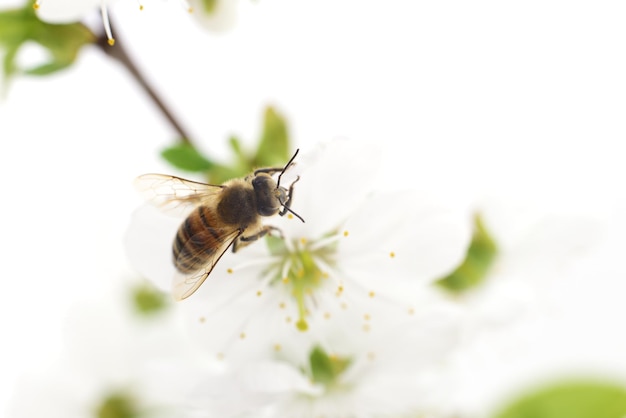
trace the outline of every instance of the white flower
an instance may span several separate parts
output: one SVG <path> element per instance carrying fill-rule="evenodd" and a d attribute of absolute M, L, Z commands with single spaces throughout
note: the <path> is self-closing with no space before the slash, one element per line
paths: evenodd
<path fill-rule="evenodd" d="M 311 340 L 304 350 L 285 349 L 257 362 L 238 364 L 224 374 L 207 379 L 192 392 L 187 418 L 214 417 L 319 418 L 367 418 L 437 416 L 447 400 L 447 382 L 442 371 L 446 366 L 447 359 L 458 342 L 458 313 L 435 295 L 429 295 L 411 316 L 398 309 L 392 310 L 379 301 L 376 307 L 370 306 L 373 325 L 368 333 L 343 328 L 344 323 L 327 321 L 322 332 L 324 342 Z M 358 323 L 364 318 L 352 318 Z"/>
<path fill-rule="evenodd" d="M 109 8 L 116 0 L 36 0 L 34 6 L 38 16 L 42 20 L 51 23 L 69 23 L 81 21 L 86 16 L 99 9 L 107 38 L 110 45 L 115 43 L 109 20 Z M 203 27 L 216 32 L 227 30 L 235 24 L 238 1 L 234 0 L 181 0 L 192 15 Z M 140 1 L 138 9 L 143 10 L 144 6 Z"/>
<path fill-rule="evenodd" d="M 255 243 L 235 253 L 227 252 L 198 291 L 182 303 L 190 315 L 192 332 L 215 358 L 232 358 L 239 353 L 249 359 L 256 353 L 264 358 L 268 351 L 280 350 L 286 341 L 297 340 L 299 332 L 312 332 L 314 323 L 340 320 L 340 312 L 355 310 L 362 317 L 368 314 L 368 305 L 380 299 L 406 313 L 414 309 L 420 295 L 429 284 L 453 270 L 463 258 L 470 238 L 470 223 L 467 215 L 444 208 L 416 192 L 372 194 L 371 185 L 376 175 L 380 152 L 378 148 L 361 142 L 341 140 L 326 144 L 310 155 L 298 159 L 294 168 L 287 171 L 281 180 L 289 185 L 289 176 L 299 175 L 291 208 L 305 219 L 305 224 L 291 216 L 271 218 L 266 222 L 281 229 L 284 239 L 273 238 L 269 241 Z M 152 207 L 143 207 L 135 214 L 127 233 L 127 250 L 131 261 L 140 272 L 168 290 L 175 271 L 171 259 L 171 245 L 180 221 L 162 216 Z"/>
<path fill-rule="evenodd" d="M 216 32 L 224 31 L 229 29 L 236 23 L 238 0 L 188 0 L 191 7 L 192 15 L 199 24 L 207 29 Z"/>
<path fill-rule="evenodd" d="M 37 0 L 34 4 L 38 17 L 42 20 L 51 23 L 69 23 L 81 21 L 86 16 L 99 8 L 101 15 L 105 31 L 110 45 L 114 44 L 114 40 L 109 21 L 108 12 L 108 6 L 114 2 L 114 0 Z"/>
<path fill-rule="evenodd" d="M 468 416 L 488 416 L 494 413 L 487 409 L 499 407 L 500 403 L 514 391 L 519 390 L 531 380 L 545 378 L 559 361 L 552 361 L 550 366 L 543 364 L 551 351 L 559 350 L 557 356 L 560 360 L 569 354 L 546 344 L 546 325 L 559 321 L 561 304 L 569 299 L 572 286 L 576 286 L 577 271 L 596 244 L 603 231 L 603 225 L 596 217 L 573 213 L 532 209 L 527 205 L 491 199 L 480 211 L 487 230 L 497 244 L 498 252 L 496 260 L 481 285 L 455 298 L 463 310 L 464 334 L 463 345 L 450 367 L 451 395 L 448 403 L 453 410 L 462 411 Z M 587 340 L 586 329 L 580 326 L 580 334 Z M 475 384 L 478 374 L 482 380 L 480 385 Z M 575 349 L 569 346 L 569 352 Z"/>
<path fill-rule="evenodd" d="M 45 417 L 57 418 L 140 417 L 179 417 L 182 396 L 187 390 L 188 382 L 196 379 L 196 354 L 181 331 L 180 317 L 172 310 L 154 313 L 152 317 L 143 317 L 133 310 L 128 288 L 98 294 L 95 298 L 85 301 L 71 310 L 68 319 L 65 346 L 60 359 L 48 369 L 39 371 L 35 375 L 23 376 L 14 391 L 10 416 L 17 418 Z"/>

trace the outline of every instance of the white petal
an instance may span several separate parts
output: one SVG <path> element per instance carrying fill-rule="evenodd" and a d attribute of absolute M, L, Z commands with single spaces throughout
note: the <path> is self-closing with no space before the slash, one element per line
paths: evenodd
<path fill-rule="evenodd" d="M 70 23 L 80 21 L 87 15 L 98 10 L 102 4 L 111 3 L 107 0 L 41 0 L 37 13 L 38 17 L 42 20 L 51 23 Z"/>
<path fill-rule="evenodd" d="M 367 200 L 356 212 L 352 214 L 344 226 L 347 236 L 340 241 L 337 258 L 342 272 L 365 286 L 390 292 L 395 285 L 417 289 L 444 276 L 453 270 L 464 259 L 471 237 L 471 220 L 468 214 L 441 206 L 432 200 L 413 192 L 378 195 Z"/>
<path fill-rule="evenodd" d="M 280 220 L 278 225 L 285 228 L 290 236 L 311 238 L 317 238 L 334 230 L 355 210 L 372 190 L 372 183 L 376 175 L 380 160 L 381 150 L 372 143 L 339 139 L 321 145 L 311 153 L 306 153 L 297 161 L 293 171 L 301 176 L 299 181 L 294 187 L 294 198 L 291 208 L 304 218 L 306 223 Z"/>
<path fill-rule="evenodd" d="M 236 23 L 238 2 L 237 0 L 217 0 L 215 7 L 210 13 L 205 10 L 203 4 L 203 0 L 188 0 L 192 10 L 192 15 L 198 23 L 207 29 L 212 31 L 219 32 L 225 31 L 233 27 Z"/>
<path fill-rule="evenodd" d="M 151 281 L 162 290 L 170 292 L 176 270 L 172 261 L 172 244 L 178 228 L 183 220 L 165 215 L 153 206 L 147 204 L 134 211 L 125 238 L 126 253 L 131 264 L 138 272 Z"/>

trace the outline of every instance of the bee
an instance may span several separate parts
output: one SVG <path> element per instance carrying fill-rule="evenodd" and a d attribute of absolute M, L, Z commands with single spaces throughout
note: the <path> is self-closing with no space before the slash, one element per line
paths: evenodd
<path fill-rule="evenodd" d="M 221 185 L 212 185 L 163 174 L 146 174 L 138 177 L 135 181 L 135 186 L 150 202 L 166 212 L 175 212 L 188 214 L 178 229 L 172 245 L 173 262 L 177 271 L 173 283 L 172 294 L 176 300 L 183 300 L 192 295 L 208 277 L 217 263 L 230 247 L 235 252 L 269 233 L 275 232 L 282 236 L 280 228 L 262 224 L 262 217 L 269 217 L 277 214 L 283 216 L 289 212 L 303 222 L 305 221 L 290 208 L 293 198 L 294 185 L 300 179 L 299 175 L 286 189 L 280 185 L 282 175 L 291 166 L 299 150 L 298 149 L 284 167 L 258 169 L 242 179 L 232 179 Z M 277 181 L 271 176 L 279 172 Z"/>

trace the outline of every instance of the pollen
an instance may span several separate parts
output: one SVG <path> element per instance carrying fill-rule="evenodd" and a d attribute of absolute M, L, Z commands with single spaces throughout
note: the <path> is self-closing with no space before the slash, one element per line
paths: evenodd
<path fill-rule="evenodd" d="M 391 251 L 393 252 L 390 252 L 389 256 L 391 257 L 389 258 L 395 258 L 395 252 Z"/>
<path fill-rule="evenodd" d="M 228 274 L 232 274 L 233 273 L 233 269 L 232 268 L 228 268 L 227 271 Z"/>
<path fill-rule="evenodd" d="M 331 314 L 329 312 L 325 312 L 324 314 L 324 318 L 326 319 L 330 319 L 331 318 Z"/>
<path fill-rule="evenodd" d="M 198 321 L 201 323 L 205 323 L 206 322 L 206 318 L 204 316 L 200 316 L 202 317 L 199 317 Z"/>
<path fill-rule="evenodd" d="M 369 314 L 364 314 L 364 319 L 367 321 L 369 321 L 371 318 Z"/>
<path fill-rule="evenodd" d="M 142 11 L 144 10 L 144 8 L 143 4 L 140 4 L 139 6 L 139 10 Z"/>
<path fill-rule="evenodd" d="M 349 307 L 348 306 L 344 301 L 344 303 L 340 303 L 342 304 L 340 305 L 343 310 L 345 310 Z"/>
<path fill-rule="evenodd" d="M 328 272 L 323 272 L 322 274 L 322 278 L 325 279 L 329 279 L 330 276 Z"/>
<path fill-rule="evenodd" d="M 282 303 L 279 303 L 279 307 L 280 309 L 284 309 L 286 308 L 286 304 L 284 302 L 280 302 Z"/>
<path fill-rule="evenodd" d="M 292 322 L 292 318 L 289 316 L 288 315 L 285 319 L 287 323 L 291 323 Z"/>
<path fill-rule="evenodd" d="M 40 3 L 41 2 L 37 1 L 33 4 L 33 9 L 36 10 L 38 10 L 40 7 Z"/>
<path fill-rule="evenodd" d="M 368 295 L 370 298 L 374 298 L 375 294 L 375 293 L 374 291 L 370 291 Z"/>
<path fill-rule="evenodd" d="M 256 293 L 257 297 L 260 297 L 262 295 L 262 291 L 258 290 Z"/>
<path fill-rule="evenodd" d="M 289 277 L 284 277 L 282 280 L 283 284 L 288 284 L 289 282 Z"/>
<path fill-rule="evenodd" d="M 114 46 L 115 43 L 115 39 L 113 38 L 111 38 L 107 40 L 107 42 L 110 46 Z"/>
<path fill-rule="evenodd" d="M 371 326 L 368 324 L 364 324 L 362 329 L 363 329 L 364 332 L 369 332 L 371 330 Z"/>
<path fill-rule="evenodd" d="M 243 332 L 242 332 L 239 337 L 241 338 L 239 339 L 243 339 L 242 340 L 246 338 L 246 334 Z"/>
<path fill-rule="evenodd" d="M 303 246 L 304 245 L 307 243 L 307 239 L 303 237 L 301 239 L 300 237 L 300 242 Z"/>
<path fill-rule="evenodd" d="M 282 347 L 280 344 L 275 344 L 274 346 L 274 350 L 278 352 L 281 351 Z"/>
<path fill-rule="evenodd" d="M 408 314 L 410 315 L 414 315 L 415 311 L 414 308 L 409 308 L 408 310 Z"/>
<path fill-rule="evenodd" d="M 344 238 L 345 237 L 348 237 L 349 233 L 348 229 L 347 231 L 346 229 L 343 233 Z"/>
<path fill-rule="evenodd" d="M 289 218 L 287 219 L 293 219 L 294 217 L 290 212 L 287 217 Z"/>

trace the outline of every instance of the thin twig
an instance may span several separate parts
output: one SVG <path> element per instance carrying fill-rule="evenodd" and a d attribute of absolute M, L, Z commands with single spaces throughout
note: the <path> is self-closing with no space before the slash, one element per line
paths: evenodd
<path fill-rule="evenodd" d="M 96 45 L 107 55 L 122 64 L 130 73 L 160 110 L 165 117 L 179 135 L 181 141 L 193 146 L 193 142 L 188 134 L 154 89 L 153 89 L 124 48 L 123 43 L 119 41 L 119 33 L 116 33 L 116 42 L 114 46 L 109 45 L 106 34 L 102 34 L 97 38 Z"/>

